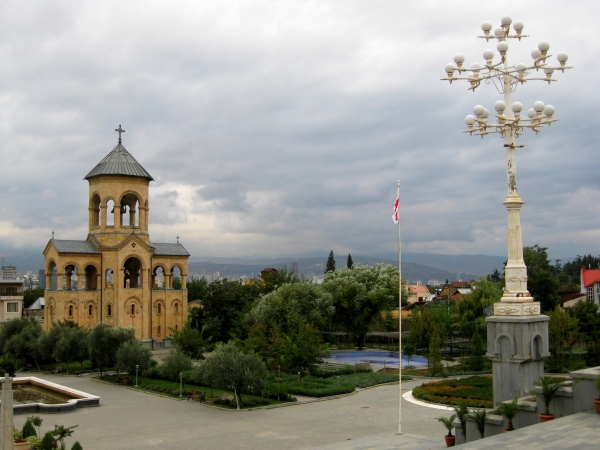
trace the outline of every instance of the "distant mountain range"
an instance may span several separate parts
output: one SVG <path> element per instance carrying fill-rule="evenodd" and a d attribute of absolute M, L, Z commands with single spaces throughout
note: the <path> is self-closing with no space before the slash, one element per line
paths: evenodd
<path fill-rule="evenodd" d="M 438 280 L 442 282 L 461 279 L 465 280 L 476 279 L 490 273 L 496 268 L 502 272 L 505 257 L 484 255 L 451 255 L 416 253 L 402 253 L 402 275 L 412 283 L 419 281 L 425 284 L 430 280 Z M 221 277 L 236 279 L 242 276 L 258 276 L 261 270 L 267 267 L 279 268 L 285 266 L 291 270 L 294 262 L 298 262 L 299 271 L 307 278 L 323 274 L 327 257 L 328 251 L 319 256 L 307 256 L 295 258 L 293 256 L 278 258 L 252 258 L 190 257 L 189 273 L 194 276 L 218 272 Z M 35 273 L 44 266 L 44 260 L 42 254 L 35 254 L 25 251 L 14 251 L 6 252 L 0 249 L 0 257 L 4 257 L 4 264 L 17 266 L 19 271 L 31 271 Z M 355 264 L 368 265 L 383 263 L 397 265 L 397 255 L 393 253 L 371 256 L 351 255 Z M 338 254 L 336 260 L 338 268 L 345 267 L 347 256 Z"/>

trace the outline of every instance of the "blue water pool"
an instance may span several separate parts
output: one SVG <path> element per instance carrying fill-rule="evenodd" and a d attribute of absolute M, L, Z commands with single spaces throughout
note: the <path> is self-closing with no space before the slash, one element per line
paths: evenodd
<path fill-rule="evenodd" d="M 399 362 L 398 353 L 394 352 L 370 351 L 357 351 L 349 352 L 343 351 L 339 352 L 333 351 L 330 356 L 326 361 L 332 361 L 352 363 L 367 363 L 384 365 L 391 367 L 398 367 Z M 410 366 L 423 366 L 428 364 L 427 358 L 416 356 L 410 357 Z M 402 360 L 402 367 L 408 366 L 408 358 L 403 355 Z"/>

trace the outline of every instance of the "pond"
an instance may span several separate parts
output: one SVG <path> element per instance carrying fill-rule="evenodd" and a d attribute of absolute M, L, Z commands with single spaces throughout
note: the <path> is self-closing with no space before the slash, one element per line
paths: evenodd
<path fill-rule="evenodd" d="M 382 365 L 393 367 L 398 367 L 399 363 L 398 352 L 372 351 L 332 351 L 330 357 L 325 360 L 328 361 L 353 363 L 366 363 Z M 427 358 L 416 356 L 410 357 L 410 366 L 426 366 L 428 363 Z M 409 362 L 407 356 L 403 355 L 402 358 L 402 367 L 408 366 Z"/>
<path fill-rule="evenodd" d="M 95 406 L 100 406 L 100 397 L 80 391 L 43 379 L 35 377 L 17 377 L 13 379 L 12 389 L 13 395 L 13 411 L 15 415 L 21 414 L 38 413 L 52 413 L 73 411 L 77 408 Z"/>

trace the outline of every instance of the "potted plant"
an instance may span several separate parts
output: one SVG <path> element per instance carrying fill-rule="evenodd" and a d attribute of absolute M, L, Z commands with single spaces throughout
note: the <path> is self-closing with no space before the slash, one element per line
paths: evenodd
<path fill-rule="evenodd" d="M 15 449 L 24 450 L 28 450 L 32 449 L 30 444 L 27 440 L 22 437 L 21 431 L 16 428 L 14 428 L 13 435 L 13 441 L 14 439 L 13 448 Z"/>
<path fill-rule="evenodd" d="M 509 403 L 501 403 L 498 407 L 498 412 L 502 415 L 507 418 L 508 422 L 508 427 L 503 432 L 513 431 L 514 429 L 512 421 L 514 418 L 518 410 L 517 401 L 518 403 L 518 397 L 517 397 Z"/>
<path fill-rule="evenodd" d="M 454 410 L 459 421 L 461 423 L 462 433 L 465 443 L 466 441 L 466 420 L 469 415 L 469 411 L 465 402 L 460 402 L 458 406 L 454 406 Z"/>
<path fill-rule="evenodd" d="M 600 414 L 600 376 L 594 380 L 594 384 L 595 388 L 599 391 L 599 395 L 598 399 L 593 399 L 593 401 L 595 408 L 597 414 Z"/>
<path fill-rule="evenodd" d="M 540 387 L 542 391 L 541 395 L 543 399 L 545 406 L 545 412 L 539 415 L 541 422 L 544 422 L 555 419 L 555 414 L 551 414 L 549 410 L 550 405 L 556 396 L 558 392 L 563 385 L 563 381 L 555 378 L 549 377 L 542 377 L 533 383 L 534 385 Z"/>
<path fill-rule="evenodd" d="M 448 433 L 445 437 L 447 447 L 455 446 L 455 436 L 451 434 L 454 427 L 454 421 L 458 415 L 454 414 L 450 418 L 445 417 L 441 417 L 437 419 L 439 422 L 443 423 L 448 431 Z"/>
<path fill-rule="evenodd" d="M 469 413 L 469 417 L 474 421 L 481 438 L 484 439 L 486 420 L 487 422 L 487 410 L 483 408 L 478 410 L 473 410 Z"/>

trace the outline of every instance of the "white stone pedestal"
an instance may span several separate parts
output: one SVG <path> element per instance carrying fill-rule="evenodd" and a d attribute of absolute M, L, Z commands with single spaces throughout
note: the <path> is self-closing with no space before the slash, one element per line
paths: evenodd
<path fill-rule="evenodd" d="M 486 355 L 492 362 L 493 374 L 494 406 L 503 401 L 512 399 L 518 396 L 522 397 L 527 394 L 533 392 L 533 382 L 544 375 L 544 361 L 550 354 L 548 350 L 548 327 L 549 317 L 544 315 L 520 315 L 525 306 L 534 306 L 530 303 L 520 306 L 514 315 L 496 315 L 486 318 L 488 347 Z M 498 302 L 499 308 L 507 306 L 517 306 Z"/>

